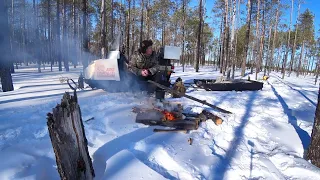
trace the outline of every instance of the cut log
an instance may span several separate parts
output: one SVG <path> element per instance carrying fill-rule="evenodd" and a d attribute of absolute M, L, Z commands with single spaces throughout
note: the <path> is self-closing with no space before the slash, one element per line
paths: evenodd
<path fill-rule="evenodd" d="M 202 115 L 203 115 L 207 118 L 205 118 L 206 120 L 210 119 L 217 125 L 221 125 L 223 122 L 223 120 L 219 117 L 215 115 L 208 111 L 204 110 L 203 110 L 201 114 Z"/>
<path fill-rule="evenodd" d="M 77 102 L 77 98 L 73 96 L 66 92 L 63 96 L 60 104 L 53 108 L 53 112 L 47 114 L 47 122 L 49 133 L 53 148 L 56 158 L 56 162 L 61 179 L 66 180 L 89 180 L 93 179 L 95 175 L 91 159 L 88 152 L 87 141 L 82 120 L 80 107 Z"/>

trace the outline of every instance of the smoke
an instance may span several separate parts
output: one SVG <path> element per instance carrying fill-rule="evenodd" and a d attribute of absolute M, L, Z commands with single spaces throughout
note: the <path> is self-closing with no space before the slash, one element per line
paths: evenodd
<path fill-rule="evenodd" d="M 71 14 L 71 8 L 67 8 L 67 24 L 64 30 L 62 12 L 60 12 L 60 19 L 59 30 L 58 28 L 56 12 L 56 3 L 52 1 L 50 4 L 50 8 L 48 8 L 48 1 L 36 1 L 35 8 L 33 6 L 33 1 L 25 1 L 25 4 L 13 1 L 13 5 L 8 1 L 1 1 L 1 3 L 8 2 L 7 7 L 9 7 L 6 12 L 9 14 L 9 22 L 4 23 L 9 25 L 10 30 L 5 36 L 10 38 L 9 43 L 9 48 L 5 48 L 6 50 L 10 49 L 11 55 L 10 61 L 15 62 L 31 62 L 36 63 L 43 62 L 57 62 L 61 60 L 63 66 L 63 61 L 70 62 L 76 65 L 80 62 L 84 61 L 86 65 L 91 61 L 98 58 L 89 52 L 86 52 L 81 48 L 83 43 L 82 40 L 83 30 L 77 26 L 82 21 L 81 12 L 77 8 L 76 28 L 74 33 L 73 23 Z M 3 21 L 7 16 L 1 15 L 0 20 Z M 50 13 L 50 18 L 48 20 L 48 13 Z M 4 32 L 1 27 L 1 33 L 5 33 Z M 60 35 L 58 35 L 58 30 L 60 31 Z M 50 20 L 50 24 L 47 22 Z"/>
<path fill-rule="evenodd" d="M 86 51 L 81 48 L 83 44 L 82 38 L 83 36 L 83 32 L 82 28 L 77 27 L 75 34 L 71 16 L 67 16 L 67 28 L 64 30 L 62 15 L 60 13 L 60 27 L 59 25 L 60 36 L 58 32 L 58 28 L 56 12 L 56 4 L 52 1 L 50 9 L 50 27 L 48 23 L 48 6 L 47 1 L 40 1 L 40 4 L 36 4 L 36 10 L 34 11 L 32 1 L 26 1 L 25 7 L 17 2 L 11 1 L 14 2 L 13 10 L 9 5 L 9 9 L 3 10 L 2 13 L 9 12 L 9 16 L 0 15 L 1 27 L 5 24 L 8 25 L 8 32 L 1 28 L 0 35 L 2 36 L 0 47 L 1 55 L 4 54 L 2 50 L 11 52 L 11 57 L 9 58 L 11 62 L 25 62 L 42 63 L 57 62 L 61 60 L 62 66 L 64 65 L 64 61 L 71 62 L 76 66 L 81 61 L 84 65 L 88 64 L 92 61 L 101 58 L 94 54 Z M 139 80 L 136 76 L 127 71 L 125 60 L 126 61 L 125 57 L 122 54 L 118 63 L 121 82 L 111 81 L 92 81 L 91 83 L 92 87 L 102 88 L 114 92 L 132 92 L 146 90 L 148 85 L 147 82 Z M 119 47 L 121 42 L 121 33 L 119 33 L 111 44 L 110 49 L 119 51 Z M 77 11 L 77 26 L 80 22 L 82 23 L 81 11 Z M 90 48 L 99 47 L 95 41 L 91 41 L 89 45 Z M 101 49 L 96 49 L 98 55 Z M 4 0 L 0 2 L 4 5 Z M 0 60 L 4 59 L 2 55 Z M 90 49 L 91 52 L 95 49 Z"/>

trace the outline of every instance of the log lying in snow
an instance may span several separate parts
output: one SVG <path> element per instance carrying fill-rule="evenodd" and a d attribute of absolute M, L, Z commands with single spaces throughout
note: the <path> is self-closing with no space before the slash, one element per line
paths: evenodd
<path fill-rule="evenodd" d="M 89 180 L 93 179 L 95 175 L 91 159 L 88 152 L 87 141 L 85 136 L 84 127 L 82 121 L 80 108 L 77 102 L 77 98 L 73 96 L 66 92 L 63 96 L 60 104 L 53 108 L 53 113 L 47 113 L 47 122 L 49 133 L 54 151 L 56 157 L 56 161 L 61 179 L 69 180 L 73 179 L 80 180 Z"/>

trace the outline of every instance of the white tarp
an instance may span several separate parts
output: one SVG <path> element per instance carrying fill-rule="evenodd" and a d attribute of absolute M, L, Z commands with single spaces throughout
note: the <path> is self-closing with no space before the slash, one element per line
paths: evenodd
<path fill-rule="evenodd" d="M 85 71 L 85 77 L 86 79 L 99 80 L 111 80 L 120 81 L 120 77 L 119 72 L 118 63 L 116 58 L 113 58 L 109 59 L 102 59 L 96 60 L 87 67 Z"/>

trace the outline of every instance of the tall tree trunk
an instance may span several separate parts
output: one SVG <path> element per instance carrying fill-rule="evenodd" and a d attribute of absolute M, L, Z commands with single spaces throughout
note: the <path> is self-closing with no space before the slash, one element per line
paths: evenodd
<path fill-rule="evenodd" d="M 315 72 L 316 73 L 315 80 L 315 85 L 316 85 L 318 80 L 320 69 L 320 57 L 317 57 L 317 62 Z"/>
<path fill-rule="evenodd" d="M 318 98 L 318 102 L 316 107 L 315 116 L 312 132 L 311 137 L 311 141 L 310 145 L 308 149 L 307 156 L 307 158 L 309 161 L 310 159 L 312 164 L 320 168 L 320 153 L 319 149 L 320 143 L 320 128 L 319 130 L 320 122 L 320 89 L 319 87 Z"/>
<path fill-rule="evenodd" d="M 83 26 L 82 33 L 83 45 L 83 49 L 84 53 L 89 53 L 89 49 L 88 45 L 89 41 L 87 31 L 87 19 L 88 15 L 87 8 L 87 0 L 82 0 L 82 8 L 83 16 L 82 20 L 83 20 L 82 24 Z M 85 69 L 88 65 L 89 62 L 87 54 L 86 54 L 82 56 L 83 69 Z"/>
<path fill-rule="evenodd" d="M 76 40 L 77 36 L 76 23 L 77 19 L 76 21 L 76 0 L 73 0 L 72 8 L 73 18 L 73 42 L 75 43 L 74 47 L 75 51 L 74 50 L 75 54 L 75 58 L 73 58 L 73 63 L 75 69 L 77 65 L 78 53 L 78 45 L 77 47 L 78 43 L 77 43 L 78 41 Z"/>
<path fill-rule="evenodd" d="M 61 47 L 60 36 L 60 0 L 57 0 L 57 4 L 56 19 L 57 19 L 56 26 L 56 41 L 57 45 L 56 52 L 59 65 L 59 71 L 62 71 L 62 66 L 61 59 L 63 55 L 62 56 L 62 52 L 64 48 Z M 65 5 L 63 1 L 63 6 Z M 63 34 L 64 36 L 64 33 Z"/>
<path fill-rule="evenodd" d="M 236 58 L 234 55 L 235 47 L 235 37 L 236 21 L 236 0 L 232 0 L 233 5 L 232 8 L 231 24 L 232 28 L 231 33 L 231 43 L 230 54 L 229 52 L 230 56 L 229 55 L 231 62 L 229 64 L 229 71 L 230 72 L 231 69 L 230 68 L 234 65 L 235 61 L 235 57 Z M 227 79 L 230 79 L 230 73 L 229 73 L 228 74 Z M 234 75 L 233 76 L 234 78 Z"/>
<path fill-rule="evenodd" d="M 111 19 L 111 22 L 110 20 L 111 24 L 111 40 L 114 40 L 114 16 L 113 12 L 114 6 L 113 8 L 114 4 L 114 0 L 111 0 L 111 17 L 110 15 Z"/>
<path fill-rule="evenodd" d="M 260 35 L 260 39 L 259 54 L 259 58 L 256 65 L 256 81 L 258 78 L 258 74 L 261 70 L 262 58 L 263 58 L 264 40 L 266 24 L 265 23 L 265 11 L 266 5 L 264 0 L 262 0 L 263 8 L 262 20 L 263 18 L 262 24 L 263 22 L 262 29 L 262 34 Z"/>
<path fill-rule="evenodd" d="M 77 48 L 78 48 L 78 52 L 79 62 L 80 63 L 83 65 L 83 61 L 84 62 L 82 53 L 84 52 L 82 52 L 83 46 L 83 35 L 81 24 L 80 9 L 79 9 L 78 13 L 79 11 L 79 13 L 77 17 L 77 22 L 78 22 L 77 26 L 77 30 L 78 34 L 77 32 L 79 42 Z"/>
<path fill-rule="evenodd" d="M 268 70 L 268 76 L 270 73 L 270 67 L 273 66 L 274 52 L 277 35 L 278 23 L 279 16 L 280 0 L 278 0 L 277 3 L 276 18 L 275 26 L 274 31 L 274 33 L 272 45 L 270 58 Z"/>
<path fill-rule="evenodd" d="M 39 44 L 39 32 L 38 27 L 39 29 L 38 24 L 38 16 L 36 7 L 36 3 L 35 0 L 33 0 L 33 14 L 34 18 L 33 21 L 35 28 L 36 26 L 36 30 L 35 35 L 37 36 L 33 38 L 35 38 L 35 43 L 38 44 Z M 38 54 L 37 56 L 35 51 L 34 54 L 37 59 L 37 63 L 38 73 L 41 73 L 41 59 Z M 13 30 L 13 23 L 12 25 L 12 32 Z M 12 21 L 14 21 L 13 19 Z"/>
<path fill-rule="evenodd" d="M 260 0 L 257 0 L 257 9 L 256 24 L 256 30 L 255 37 L 256 37 L 254 49 L 255 47 L 254 56 L 255 56 L 254 59 L 255 59 L 254 61 L 257 67 L 258 61 L 258 55 L 259 47 L 260 31 L 259 23 L 260 19 Z M 255 78 L 257 81 L 257 71 L 256 74 Z M 252 64 L 252 68 L 253 70 L 253 66 Z"/>
<path fill-rule="evenodd" d="M 298 1 L 299 3 L 298 8 L 298 12 L 296 22 L 296 28 L 294 42 L 291 55 L 290 64 L 290 69 L 289 76 L 290 76 L 293 69 L 294 60 L 295 60 L 296 47 L 297 35 L 299 27 L 298 20 L 300 13 L 300 1 Z"/>
<path fill-rule="evenodd" d="M 26 58 L 26 32 L 27 31 L 26 28 L 26 11 L 25 13 L 26 9 L 26 0 L 22 0 L 23 11 L 22 14 L 23 23 L 22 38 L 22 46 L 23 56 L 22 54 L 23 58 L 23 61 L 26 65 L 27 67 L 29 62 Z"/>
<path fill-rule="evenodd" d="M 224 76 L 225 74 L 227 65 L 229 58 L 228 54 L 229 40 L 229 34 L 228 17 L 228 8 L 229 10 L 228 4 L 228 0 L 225 0 L 224 3 L 225 10 L 224 11 L 224 31 L 223 35 L 224 39 L 223 50 L 224 48 L 223 53 L 224 51 L 223 56 L 223 68 L 222 72 Z"/>
<path fill-rule="evenodd" d="M 250 31 L 251 21 L 251 17 L 252 9 L 251 0 L 248 0 L 247 5 L 247 11 L 246 28 L 246 33 L 245 42 L 244 53 L 244 57 L 242 61 L 242 67 L 241 76 L 243 77 L 245 76 L 246 64 L 248 53 L 249 45 Z"/>
<path fill-rule="evenodd" d="M 220 73 L 223 73 L 223 66 L 224 62 L 223 64 L 224 56 L 224 31 L 222 31 L 224 27 L 224 17 L 223 15 L 221 19 L 220 30 L 220 36 L 219 49 L 220 47 L 219 52 L 219 59 Z"/>
<path fill-rule="evenodd" d="M 68 51 L 67 52 L 67 48 L 68 47 L 64 46 L 68 44 L 67 36 L 68 38 L 67 31 L 68 31 L 67 28 L 67 18 L 66 7 L 67 9 L 66 4 L 66 0 L 63 0 L 63 37 L 62 35 L 63 39 L 64 47 L 61 52 L 62 52 L 62 54 L 65 70 L 68 72 L 69 71 L 68 56 L 66 56 Z M 60 69 L 61 59 L 60 61 L 59 59 L 59 71 Z"/>
<path fill-rule="evenodd" d="M 147 3 L 147 19 L 146 23 L 147 29 L 147 39 L 150 39 L 150 13 L 151 9 L 150 4 L 150 0 L 148 0 Z"/>
<path fill-rule="evenodd" d="M 305 43 L 303 38 L 302 45 L 299 61 L 298 63 L 297 76 L 298 78 L 299 76 L 299 75 L 301 72 L 302 61 L 303 57 Z"/>
<path fill-rule="evenodd" d="M 9 40 L 10 34 L 10 30 L 8 20 L 8 7 L 5 0 L 2 1 L 0 1 L 0 18 L 1 16 L 0 23 L 1 30 L 0 33 L 0 55 L 1 53 L 0 60 L 0 77 L 2 86 L 2 90 L 3 92 L 12 91 L 14 90 L 11 73 L 10 69 L 12 63 L 11 59 L 10 52 L 6 50 L 10 49 L 10 38 Z"/>
<path fill-rule="evenodd" d="M 162 46 L 166 45 L 165 44 L 165 22 L 164 18 L 165 12 L 165 8 L 162 8 L 162 16 L 161 14 L 162 18 L 162 39 L 161 37 L 162 41 Z"/>
<path fill-rule="evenodd" d="M 131 54 L 133 54 L 136 49 L 136 40 L 135 35 L 136 37 L 135 32 L 136 34 L 135 30 L 135 26 L 136 18 L 135 20 L 136 15 L 135 8 L 135 0 L 133 0 L 133 7 L 132 7 L 134 14 L 133 12 L 132 26 L 132 30 L 131 35 L 132 35 L 131 39 L 132 41 L 132 45 Z"/>
<path fill-rule="evenodd" d="M 200 0 L 199 5 L 199 18 L 198 33 L 197 48 L 197 55 L 196 59 L 195 68 L 196 72 L 199 72 L 199 68 L 200 54 L 200 50 L 201 36 L 202 20 L 202 0 Z"/>
<path fill-rule="evenodd" d="M 47 34 L 48 38 L 48 58 L 51 63 L 51 67 L 50 65 L 51 71 L 53 71 L 53 67 L 52 67 L 54 63 L 52 56 L 52 52 L 51 43 L 52 45 L 51 38 L 51 15 L 50 17 L 51 13 L 51 7 L 50 0 L 47 0 L 47 14 L 48 18 L 47 16 L 48 30 L 48 36 Z"/>
<path fill-rule="evenodd" d="M 102 0 L 101 3 L 101 35 L 100 40 L 101 54 L 101 58 L 104 59 L 106 58 L 106 20 L 105 22 L 106 15 L 105 0 Z"/>
<path fill-rule="evenodd" d="M 182 45 L 182 63 L 183 73 L 185 69 L 185 58 L 184 54 L 185 46 L 185 27 L 186 19 L 185 15 L 186 16 L 185 12 L 186 0 L 181 0 L 183 1 L 182 4 L 183 2 L 182 7 L 183 18 L 182 31 L 183 35 L 182 40 L 183 40 Z"/>
<path fill-rule="evenodd" d="M 15 8 L 14 4 L 14 0 L 11 0 L 11 37 L 10 41 L 11 49 L 11 54 L 12 58 L 13 58 L 17 60 L 15 60 L 16 65 L 16 69 L 18 69 L 18 66 L 17 59 L 16 59 L 13 50 L 14 52 L 14 48 L 13 48 L 15 36 L 14 25 L 15 14 L 14 11 L 15 13 L 14 8 L 15 10 L 14 6 Z M 38 59 L 40 59 L 39 57 Z M 13 61 L 12 63 L 14 63 Z"/>
<path fill-rule="evenodd" d="M 285 75 L 287 60 L 290 47 L 290 37 L 291 29 L 292 19 L 294 0 L 291 0 L 291 7 L 290 18 L 289 29 L 287 41 L 287 45 L 286 52 L 283 63 L 283 67 L 282 74 L 283 72 L 282 76 L 282 79 L 284 79 Z"/>
<path fill-rule="evenodd" d="M 126 44 L 127 50 L 127 55 L 129 62 L 130 60 L 130 29 L 131 13 L 131 0 L 127 0 L 128 4 L 128 12 L 127 23 L 126 21 L 127 25 L 127 36 L 126 41 L 127 39 L 127 46 Z"/>
<path fill-rule="evenodd" d="M 272 25 L 270 25 L 268 39 L 267 54 L 267 56 L 265 62 L 264 72 L 264 76 L 266 76 L 268 65 L 269 67 L 269 65 L 268 61 L 269 63 L 270 48 L 271 39 L 272 33 Z"/>
<path fill-rule="evenodd" d="M 144 0 L 141 0 L 141 17 L 140 32 L 140 46 L 141 46 L 143 39 L 143 29 L 144 15 Z"/>
<path fill-rule="evenodd" d="M 238 25 L 237 25 L 240 21 L 240 0 L 237 0 L 237 17 L 235 25 L 236 32 L 235 37 L 235 42 L 234 49 L 235 47 L 234 54 L 234 61 L 232 67 L 233 65 L 232 70 L 232 79 L 234 79 L 235 75 L 235 70 L 237 66 L 238 62 L 237 61 L 237 52 L 238 36 L 238 29 L 237 31 Z"/>

